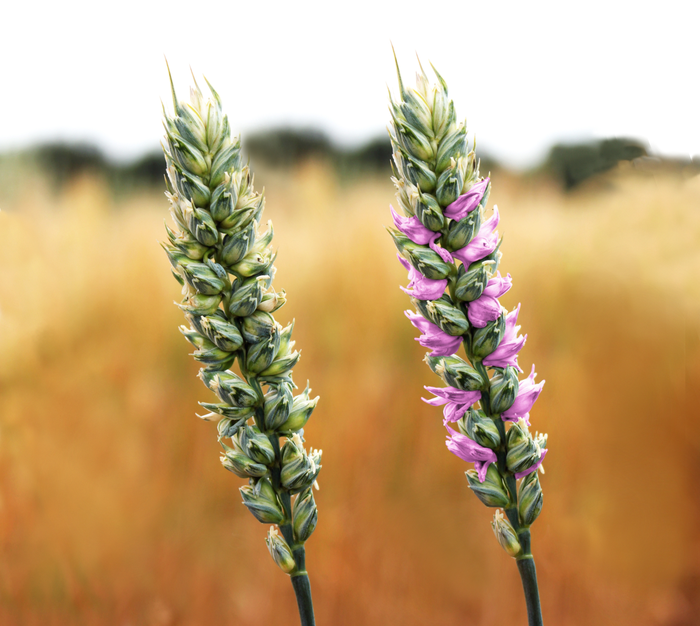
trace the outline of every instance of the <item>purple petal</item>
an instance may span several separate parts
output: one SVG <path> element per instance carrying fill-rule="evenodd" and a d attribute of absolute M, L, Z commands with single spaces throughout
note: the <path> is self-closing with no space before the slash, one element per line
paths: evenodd
<path fill-rule="evenodd" d="M 414 280 L 409 283 L 409 288 L 399 287 L 407 294 L 423 301 L 430 300 L 438 300 L 443 294 L 447 286 L 447 279 L 437 280 L 432 280 L 424 277 L 419 280 Z"/>
<path fill-rule="evenodd" d="M 478 299 L 468 303 L 468 318 L 472 326 L 479 328 L 484 328 L 488 323 L 496 320 L 500 316 L 502 307 L 496 298 L 485 295 L 481 295 Z"/>
<path fill-rule="evenodd" d="M 441 246 L 437 245 L 434 241 L 430 243 L 429 247 L 438 254 L 445 263 L 453 263 L 454 261 L 452 254 Z"/>
<path fill-rule="evenodd" d="M 493 211 L 493 216 L 483 224 L 481 226 L 476 236 L 463 248 L 452 253 L 453 257 L 458 258 L 466 266 L 491 254 L 495 249 L 498 243 L 498 235 L 495 229 L 499 222 L 500 216 L 497 208 L 495 205 Z"/>
<path fill-rule="evenodd" d="M 409 281 L 408 288 L 400 287 L 406 293 L 420 300 L 435 300 L 442 296 L 446 288 L 448 283 L 447 279 L 443 279 L 435 280 L 426 278 L 399 255 L 397 256 L 402 264 L 409 272 Z"/>
<path fill-rule="evenodd" d="M 489 462 L 483 461 L 475 461 L 474 465 L 477 472 L 480 483 L 483 483 L 486 477 L 488 469 Z"/>
<path fill-rule="evenodd" d="M 402 257 L 399 253 L 397 253 L 397 257 L 402 266 L 408 271 L 410 272 L 412 268 L 413 269 L 414 269 L 407 260 Z"/>
<path fill-rule="evenodd" d="M 435 241 L 440 235 L 440 233 L 435 233 L 423 225 L 416 216 L 408 218 L 400 215 L 390 206 L 392 217 L 396 228 L 400 231 L 415 243 L 422 245 Z"/>
<path fill-rule="evenodd" d="M 481 225 L 479 233 L 485 235 L 494 231 L 498 225 L 500 220 L 500 215 L 498 209 L 496 205 L 494 205 L 493 210 L 493 214 L 491 218 Z"/>
<path fill-rule="evenodd" d="M 507 314 L 506 321 L 504 336 L 504 341 L 513 341 L 515 338 L 520 327 L 516 325 L 521 306 L 520 302 L 517 307 L 512 311 Z"/>
<path fill-rule="evenodd" d="M 461 337 L 452 337 L 443 333 L 443 336 L 435 336 L 423 335 L 417 339 L 422 346 L 431 350 L 430 356 L 451 356 L 457 352 L 461 343 Z"/>
<path fill-rule="evenodd" d="M 545 381 L 535 384 L 534 381 L 536 375 L 534 363 L 532 369 L 530 376 L 519 384 L 519 389 L 515 400 L 512 406 L 501 414 L 503 421 L 516 421 L 522 417 L 529 425 L 529 412 L 542 391 Z"/>
<path fill-rule="evenodd" d="M 478 444 L 466 436 L 447 427 L 448 433 L 446 444 L 447 448 L 454 454 L 466 462 L 471 462 L 483 464 L 487 467 L 491 463 L 496 461 L 496 456 L 493 451 Z M 476 471 L 481 471 L 482 465 L 478 465 Z M 483 482 L 481 474 L 479 475 L 480 481 Z M 485 470 L 483 475 L 485 476 Z"/>
<path fill-rule="evenodd" d="M 448 399 L 441 397 L 436 397 L 434 398 L 427 399 L 425 398 L 421 398 L 423 401 L 432 406 L 441 406 L 446 404 L 450 401 Z M 426 389 L 428 389 L 427 386 Z"/>
<path fill-rule="evenodd" d="M 523 371 L 517 364 L 517 354 L 523 346 L 527 338 L 527 335 L 518 337 L 517 334 L 521 326 L 517 326 L 517 319 L 520 308 L 520 303 L 516 308 L 506 316 L 506 326 L 503 339 L 494 351 L 483 359 L 483 364 L 487 366 L 505 367 L 510 366 L 516 367 L 521 372 Z"/>
<path fill-rule="evenodd" d="M 453 202 L 445 208 L 444 213 L 445 217 L 460 221 L 470 212 L 477 208 L 489 183 L 489 178 L 485 178 L 471 187 L 467 193 L 460 196 Z"/>
<path fill-rule="evenodd" d="M 422 346 L 432 350 L 431 356 L 449 356 L 453 354 L 458 350 L 462 340 L 460 336 L 454 337 L 445 333 L 436 325 L 430 322 L 421 316 L 410 311 L 405 311 L 406 315 L 414 326 L 422 332 L 421 336 L 416 339 Z"/>
<path fill-rule="evenodd" d="M 481 391 L 464 391 L 451 387 L 438 388 L 436 387 L 424 386 L 425 389 L 439 397 L 457 403 L 467 403 L 470 405 L 479 400 L 481 396 Z"/>
<path fill-rule="evenodd" d="M 420 315 L 409 310 L 404 312 L 414 326 L 423 333 L 427 332 L 428 327 L 432 324 L 427 320 Z"/>
<path fill-rule="evenodd" d="M 469 244 L 461 249 L 453 252 L 452 256 L 460 260 L 467 268 L 470 264 L 487 256 L 493 252 L 497 246 L 498 242 L 498 234 L 495 232 L 485 236 L 479 234 L 471 240 Z"/>
<path fill-rule="evenodd" d="M 409 273 L 408 277 L 409 281 L 408 288 L 399 287 L 406 293 L 420 300 L 435 300 L 441 297 L 447 287 L 448 282 L 447 279 L 429 279 L 423 275 L 406 260 L 401 255 L 397 253 L 397 257 L 402 265 Z M 445 249 L 439 248 L 444 252 L 449 255 Z"/>
<path fill-rule="evenodd" d="M 453 422 L 459 420 L 473 404 L 481 398 L 481 391 L 464 391 L 450 387 L 440 388 L 427 386 L 424 388 L 438 397 L 430 399 L 422 398 L 424 402 L 436 406 L 446 405 L 443 412 L 445 425 L 449 422 Z"/>
<path fill-rule="evenodd" d="M 454 337 L 444 332 L 436 325 L 429 321 L 427 327 L 423 334 L 418 338 L 419 342 L 425 347 L 433 350 L 433 356 L 449 356 L 458 350 L 462 340 L 460 336 Z"/>
<path fill-rule="evenodd" d="M 540 458 L 533 466 L 522 472 L 515 474 L 515 478 L 518 479 L 522 478 L 537 470 L 541 465 L 548 450 L 549 449 L 544 449 Z"/>
<path fill-rule="evenodd" d="M 447 423 L 459 421 L 464 414 L 467 410 L 469 406 L 461 404 L 450 402 L 445 405 L 443 412 L 443 417 L 444 415 L 443 424 L 447 426 Z"/>
<path fill-rule="evenodd" d="M 444 417 L 443 421 L 443 425 L 447 426 L 447 423 L 457 421 L 463 417 L 463 416 L 469 409 L 475 401 L 479 399 L 478 398 L 472 402 L 466 403 L 448 403 L 444 408 L 443 413 Z"/>
<path fill-rule="evenodd" d="M 512 280 L 509 273 L 504 279 L 499 272 L 496 276 L 491 278 L 488 283 L 481 296 L 468 304 L 468 317 L 471 324 L 478 328 L 484 328 L 488 323 L 496 320 L 501 315 L 501 306 L 496 298 L 500 297 L 510 289 L 512 285 Z"/>
<path fill-rule="evenodd" d="M 504 279 L 497 271 L 497 275 L 489 280 L 487 285 L 483 293 L 485 295 L 498 298 L 505 294 L 512 286 L 512 279 L 509 273 Z"/>
<path fill-rule="evenodd" d="M 507 343 L 501 342 L 495 351 L 483 359 L 483 364 L 490 367 L 499 367 L 504 368 L 510 366 L 515 367 L 520 373 L 522 371 L 517 362 L 517 353 L 521 350 L 527 339 L 527 334 L 512 342 Z"/>

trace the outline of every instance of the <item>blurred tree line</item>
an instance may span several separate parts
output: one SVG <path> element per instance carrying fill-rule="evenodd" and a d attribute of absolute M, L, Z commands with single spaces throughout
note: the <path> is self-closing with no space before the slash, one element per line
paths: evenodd
<path fill-rule="evenodd" d="M 603 140 L 572 144 L 556 144 L 551 148 L 547 157 L 540 169 L 553 177 L 567 190 L 571 190 L 587 179 L 597 174 L 610 170 L 622 161 L 630 161 L 648 155 L 646 147 L 643 143 L 632 139 L 620 138 L 612 138 Z"/>
<path fill-rule="evenodd" d="M 38 169 L 58 188 L 78 174 L 93 173 L 104 178 L 115 192 L 120 194 L 151 188 L 162 188 L 165 162 L 161 151 L 153 151 L 136 160 L 126 163 L 113 162 L 96 147 L 88 144 L 46 143 L 18 152 L 0 155 L 0 180 L 7 181 L 19 165 L 34 170 Z M 242 146 L 254 166 L 289 168 L 308 159 L 315 159 L 329 163 L 343 180 L 371 174 L 386 176 L 391 172 L 391 147 L 387 137 L 377 137 L 357 147 L 338 146 L 323 132 L 313 129 L 280 128 L 247 135 Z M 633 161 L 648 156 L 648 149 L 641 141 L 625 138 L 613 138 L 586 142 L 554 145 L 543 162 L 530 170 L 529 174 L 552 177 L 565 191 L 573 190 L 584 181 L 611 169 L 623 161 Z M 676 169 L 690 169 L 692 174 L 700 172 L 700 163 L 697 159 L 684 161 L 664 159 L 663 163 Z M 481 154 L 481 171 L 485 173 L 503 168 L 494 158 Z M 663 160 L 657 159 L 651 159 L 657 164 Z"/>

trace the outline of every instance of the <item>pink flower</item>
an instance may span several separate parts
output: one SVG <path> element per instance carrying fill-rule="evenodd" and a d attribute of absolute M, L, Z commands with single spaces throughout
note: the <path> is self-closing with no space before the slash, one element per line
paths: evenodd
<path fill-rule="evenodd" d="M 433 232 L 422 224 L 418 218 L 414 216 L 409 218 L 399 215 L 390 205 L 390 209 L 395 226 L 400 231 L 415 243 L 422 245 L 433 243 L 440 235 L 440 233 Z"/>
<path fill-rule="evenodd" d="M 518 479 L 522 478 L 537 470 L 541 466 L 545 456 L 549 449 L 544 449 L 539 460 L 532 466 L 526 470 L 515 474 L 515 478 Z"/>
<path fill-rule="evenodd" d="M 462 340 L 461 336 L 454 337 L 441 330 L 438 326 L 427 320 L 420 315 L 409 311 L 404 312 L 414 326 L 419 329 L 422 333 L 420 337 L 416 339 L 422 346 L 432 350 L 431 356 L 450 356 L 457 352 Z"/>
<path fill-rule="evenodd" d="M 397 229 L 409 238 L 413 242 L 420 245 L 424 245 L 428 244 L 430 248 L 438 254 L 445 263 L 453 263 L 453 258 L 450 252 L 435 243 L 442 233 L 432 231 L 423 225 L 418 218 L 414 216 L 409 218 L 400 215 L 390 206 L 393 221 Z"/>
<path fill-rule="evenodd" d="M 517 354 L 525 343 L 527 336 L 517 336 L 520 326 L 516 325 L 520 307 L 520 303 L 518 307 L 507 315 L 504 336 L 500 343 L 494 351 L 483 359 L 483 365 L 491 367 L 504 367 L 512 366 L 516 368 L 522 373 L 522 369 L 517 365 Z"/>
<path fill-rule="evenodd" d="M 420 300 L 435 300 L 441 297 L 445 291 L 448 283 L 447 279 L 433 280 L 425 277 L 401 256 L 397 254 L 399 261 L 409 273 L 408 277 L 409 281 L 408 288 L 399 287 L 406 293 Z"/>
<path fill-rule="evenodd" d="M 529 426 L 529 412 L 540 394 L 545 383 L 544 380 L 539 383 L 535 384 L 534 380 L 536 376 L 534 363 L 532 369 L 530 376 L 525 380 L 520 382 L 517 396 L 512 406 L 501 414 L 501 418 L 505 421 L 518 421 L 521 417 Z"/>
<path fill-rule="evenodd" d="M 425 389 L 438 396 L 429 400 L 422 397 L 423 401 L 433 406 L 440 406 L 445 405 L 443 412 L 445 425 L 449 422 L 454 422 L 460 419 L 474 403 L 481 399 L 481 391 L 464 391 L 456 389 L 452 387 L 439 388 L 426 386 Z"/>
<path fill-rule="evenodd" d="M 466 270 L 470 264 L 487 256 L 495 250 L 498 244 L 498 234 L 495 230 L 500 220 L 498 209 L 494 205 L 494 215 L 481 226 L 476 236 L 464 247 L 452 253 L 453 257 L 459 259 L 465 266 Z"/>
<path fill-rule="evenodd" d="M 473 327 L 484 328 L 488 323 L 497 320 L 501 313 L 501 306 L 497 299 L 508 291 L 512 285 L 512 280 L 509 273 L 505 279 L 498 272 L 496 277 L 492 277 L 489 281 L 481 296 L 477 299 L 468 303 L 468 318 Z"/>
<path fill-rule="evenodd" d="M 489 178 L 485 178 L 471 187 L 467 193 L 460 196 L 453 202 L 445 208 L 444 213 L 445 217 L 458 221 L 462 220 L 470 212 L 477 208 L 489 183 Z"/>
<path fill-rule="evenodd" d="M 473 462 L 478 473 L 479 481 L 483 483 L 490 463 L 496 462 L 497 458 L 493 451 L 478 444 L 470 438 L 447 427 L 449 434 L 447 438 L 446 445 L 451 452 L 463 460 L 469 462 Z"/>

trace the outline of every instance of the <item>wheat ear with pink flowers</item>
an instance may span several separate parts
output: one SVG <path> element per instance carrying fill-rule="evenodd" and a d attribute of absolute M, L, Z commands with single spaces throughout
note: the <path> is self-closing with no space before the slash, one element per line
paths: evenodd
<path fill-rule="evenodd" d="M 421 67 L 415 89 L 405 89 L 397 64 L 400 97 L 390 102 L 392 121 L 390 130 L 397 197 L 403 215 L 390 208 L 395 228 L 388 229 L 397 247 L 399 261 L 408 271 L 408 288 L 403 288 L 417 311 L 405 311 L 408 318 L 421 333 L 417 340 L 428 350 L 425 361 L 447 386 L 425 388 L 435 396 L 424 401 L 434 406 L 443 406 L 447 449 L 475 467 L 465 473 L 470 488 L 486 507 L 496 507 L 492 528 L 500 545 L 517 563 L 523 584 L 530 626 L 542 626 L 542 621 L 535 565 L 531 549 L 530 527 L 541 512 L 543 497 L 537 471 L 547 452 L 547 436 L 529 432 L 529 413 L 545 382 L 535 383 L 535 371 L 519 382 L 518 353 L 527 338 L 520 335 L 517 320 L 520 306 L 507 313 L 497 299 L 511 288 L 512 279 L 497 272 L 501 255 L 497 228 L 500 217 L 496 206 L 488 219 L 485 212 L 491 185 L 489 178 L 480 178 L 474 151 L 468 148 L 466 125 L 458 122 L 444 79 L 435 71 L 437 83 L 431 84 Z M 463 345 L 466 360 L 456 354 Z"/>

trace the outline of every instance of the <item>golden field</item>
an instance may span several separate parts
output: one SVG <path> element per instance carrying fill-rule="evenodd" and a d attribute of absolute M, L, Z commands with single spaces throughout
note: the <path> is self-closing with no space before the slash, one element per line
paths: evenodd
<path fill-rule="evenodd" d="M 155 193 L 114 200 L 100 181 L 82 177 L 58 194 L 39 181 L 3 202 L 0 217 L 0 625 L 284 626 L 298 623 L 291 584 L 270 559 L 263 541 L 265 530 L 242 506 L 237 489 L 243 482 L 220 467 L 215 427 L 196 418 L 197 401 L 209 398 L 178 328 L 183 315 L 172 303 L 180 294 L 157 240 L 164 238 L 165 198 Z M 514 287 L 502 300 L 508 308 L 522 302 L 520 321 L 529 338 L 519 360 L 526 373 L 533 361 L 547 384 L 532 413 L 533 429 L 549 432 L 544 511 L 532 530 L 545 622 L 559 626 L 683 626 L 700 623 L 700 442 L 696 394 L 700 385 L 700 179 L 619 170 L 600 184 L 567 196 L 543 183 L 494 174 L 492 199 L 501 209 L 502 271 L 513 274 Z M 300 387 L 308 379 L 321 400 L 305 432 L 310 445 L 324 449 L 317 531 L 306 546 L 318 626 L 495 626 L 526 623 L 516 564 L 498 547 L 489 524 L 491 513 L 470 494 L 463 473 L 469 467 L 446 451 L 440 411 L 421 403 L 422 385 L 440 383 L 421 360 L 424 352 L 403 313 L 409 300 L 397 287 L 407 279 L 385 230 L 394 193 L 389 179 L 371 178 L 361 183 L 340 182 L 321 164 L 310 162 L 291 172 L 261 172 L 257 185 L 267 185 L 266 219 L 273 219 L 278 253 L 276 286 L 287 290 L 288 303 L 277 315 L 282 323 L 296 317 L 295 337 L 304 354 L 294 373 Z"/>

